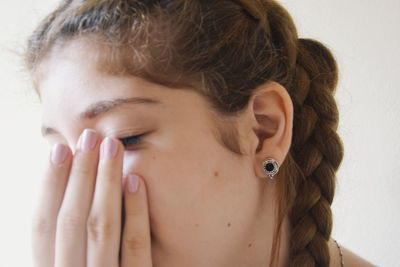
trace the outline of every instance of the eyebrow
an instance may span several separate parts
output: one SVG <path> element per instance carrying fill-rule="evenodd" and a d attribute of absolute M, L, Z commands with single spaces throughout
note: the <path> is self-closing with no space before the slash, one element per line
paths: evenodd
<path fill-rule="evenodd" d="M 129 105 L 138 104 L 144 104 L 150 106 L 158 106 L 163 103 L 156 99 L 139 97 L 133 97 L 129 98 L 118 98 L 110 100 L 105 100 L 94 103 L 90 105 L 82 112 L 77 116 L 82 120 L 89 119 L 93 119 L 99 115 L 110 111 L 115 108 L 124 104 L 131 104 Z M 41 132 L 43 137 L 54 134 L 59 133 L 56 129 L 45 125 L 41 126 Z"/>

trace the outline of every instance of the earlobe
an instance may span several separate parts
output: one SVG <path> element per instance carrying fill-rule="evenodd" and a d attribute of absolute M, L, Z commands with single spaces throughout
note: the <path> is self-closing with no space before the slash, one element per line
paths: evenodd
<path fill-rule="evenodd" d="M 293 103 L 286 89 L 280 84 L 276 82 L 270 81 L 258 87 L 251 98 L 250 103 L 255 121 L 254 134 L 257 136 L 258 142 L 255 152 L 254 160 L 255 168 L 255 174 L 259 177 L 265 177 L 267 176 L 263 169 L 263 163 L 268 158 L 274 158 L 279 165 L 281 165 L 285 158 L 289 150 L 291 145 L 293 122 Z"/>

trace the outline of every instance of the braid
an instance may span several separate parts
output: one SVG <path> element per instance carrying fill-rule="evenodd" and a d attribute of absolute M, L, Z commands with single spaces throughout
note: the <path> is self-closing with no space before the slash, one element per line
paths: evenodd
<path fill-rule="evenodd" d="M 297 179 L 295 197 L 289 215 L 292 230 L 290 244 L 290 266 L 329 266 L 330 258 L 327 244 L 329 240 L 332 228 L 332 220 L 331 205 L 335 190 L 335 174 L 343 158 L 343 143 L 336 132 L 338 125 L 338 111 L 334 96 L 338 74 L 336 63 L 330 51 L 322 44 L 314 40 L 306 39 L 299 39 L 298 46 L 298 53 L 293 87 L 297 91 L 293 98 L 295 115 L 293 129 L 293 140 L 290 153 L 295 163 L 301 171 L 293 179 Z"/>

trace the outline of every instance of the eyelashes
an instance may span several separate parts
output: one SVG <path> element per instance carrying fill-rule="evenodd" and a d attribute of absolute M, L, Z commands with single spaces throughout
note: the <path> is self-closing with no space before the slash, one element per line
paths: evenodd
<path fill-rule="evenodd" d="M 123 138 L 119 138 L 119 139 L 126 149 L 127 148 L 136 145 L 140 144 L 142 141 L 142 137 L 147 134 L 143 134 L 139 135 L 131 136 Z"/>

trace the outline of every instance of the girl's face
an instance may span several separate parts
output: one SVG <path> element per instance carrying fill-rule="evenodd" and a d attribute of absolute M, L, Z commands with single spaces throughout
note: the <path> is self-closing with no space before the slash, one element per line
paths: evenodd
<path fill-rule="evenodd" d="M 229 255 L 247 250 L 247 256 L 251 257 L 251 244 L 263 248 L 267 251 L 269 244 L 257 244 L 256 228 L 261 224 L 264 232 L 272 232 L 271 215 L 261 211 L 270 210 L 264 197 L 265 190 L 265 180 L 256 177 L 254 170 L 254 159 L 250 156 L 239 157 L 222 146 L 213 135 L 212 114 L 208 105 L 203 98 L 192 91 L 171 89 L 131 76 L 113 76 L 97 71 L 94 49 L 89 44 L 78 40 L 68 43 L 60 49 L 54 51 L 44 60 L 38 75 L 38 89 L 42 100 L 44 136 L 52 144 L 58 142 L 66 143 L 74 151 L 78 137 L 85 128 L 95 129 L 101 137 L 110 136 L 120 139 L 144 134 L 143 136 L 126 139 L 127 144 L 124 159 L 123 174 L 132 173 L 141 175 L 147 184 L 153 257 L 158 266 L 238 266 L 238 262 L 229 262 Z M 254 151 L 258 143 L 250 131 L 245 131 L 246 127 L 240 129 L 242 150 Z M 135 98 L 153 99 L 149 101 L 134 100 Z M 241 121 L 238 126 L 246 126 Z M 113 104 L 107 102 L 118 100 Z"/>

